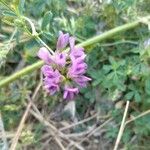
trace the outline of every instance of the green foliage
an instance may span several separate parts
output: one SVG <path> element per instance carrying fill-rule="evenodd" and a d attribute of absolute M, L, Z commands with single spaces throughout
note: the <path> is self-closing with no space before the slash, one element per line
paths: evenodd
<path fill-rule="evenodd" d="M 46 30 L 47 26 L 49 25 L 52 18 L 52 14 L 51 11 L 49 11 L 45 13 L 42 21 L 42 25 L 41 26 L 42 30 Z"/>
<path fill-rule="evenodd" d="M 76 37 L 78 42 L 84 41 L 88 38 L 100 33 L 102 33 L 125 23 L 134 20 L 140 16 L 150 13 L 149 4 L 150 4 L 149 0 L 145 1 L 129 0 L 124 1 L 120 0 L 113 0 L 109 2 L 103 1 L 100 5 L 98 1 L 88 0 L 69 1 L 65 0 L 9 0 L 1 0 L 0 10 L 1 16 L 0 27 L 1 31 L 2 43 L 0 49 L 0 81 L 3 77 L 8 76 L 19 69 L 23 68 L 27 64 L 31 64 L 36 61 L 37 52 L 41 45 L 31 33 L 31 28 L 29 23 L 21 16 L 25 16 L 31 19 L 34 24 L 39 37 L 48 45 L 53 49 L 55 49 L 56 39 L 60 30 L 67 32 Z M 114 120 L 107 128 L 106 138 L 112 141 L 115 139 L 118 133 L 118 126 L 115 124 L 120 124 L 122 117 L 123 109 L 116 109 L 112 104 L 119 100 L 130 100 L 132 105 L 130 114 L 137 114 L 137 112 L 142 112 L 150 108 L 150 47 L 145 47 L 143 42 L 150 37 L 147 26 L 141 24 L 141 26 L 123 33 L 114 36 L 100 44 L 96 44 L 86 48 L 87 56 L 87 62 L 89 67 L 88 74 L 92 79 L 92 80 L 89 86 L 81 90 L 76 102 L 78 117 L 83 119 L 90 107 L 95 111 L 99 111 L 107 114 L 109 111 Z M 39 73 L 35 72 L 24 77 L 19 81 L 17 81 L 5 88 L 0 90 L 0 109 L 2 113 L 6 130 L 13 130 L 18 125 L 24 109 L 27 98 L 33 91 L 39 82 Z M 150 120 L 149 116 L 145 116 L 131 124 L 124 132 L 122 143 L 127 146 L 133 135 L 138 136 L 136 143 L 137 147 L 142 143 L 144 138 L 146 142 L 150 134 L 150 130 L 149 126 Z M 25 130 L 20 141 L 24 144 L 30 145 L 34 144 L 39 146 L 39 142 L 43 132 L 43 126 L 39 123 L 35 123 L 33 131 Z M 58 95 L 50 98 L 41 93 L 40 94 L 39 107 L 51 111 L 58 103 L 60 99 Z M 115 128 L 112 130 L 112 125 Z"/>

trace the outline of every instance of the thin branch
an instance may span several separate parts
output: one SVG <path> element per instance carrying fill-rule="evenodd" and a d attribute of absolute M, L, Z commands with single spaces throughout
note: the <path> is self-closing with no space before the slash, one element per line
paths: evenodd
<path fill-rule="evenodd" d="M 10 149 L 11 150 L 15 150 L 20 136 L 23 128 L 24 126 L 25 121 L 28 115 L 29 109 L 30 111 L 31 103 L 29 103 L 26 109 L 26 111 L 25 111 L 20 123 L 15 136 L 13 139 Z"/>
<path fill-rule="evenodd" d="M 98 127 L 92 130 L 90 130 L 90 132 L 86 137 L 82 139 L 79 143 L 80 144 L 85 141 L 85 140 L 91 136 L 96 132 L 101 129 L 113 119 L 114 118 L 109 118 L 108 120 L 103 123 Z M 69 145 L 69 149 L 70 148 L 74 145 L 72 144 L 73 145 Z"/>
<path fill-rule="evenodd" d="M 96 127 L 96 125 L 91 126 L 89 129 L 88 129 L 84 131 L 78 133 L 74 133 L 66 134 L 65 136 L 69 138 L 76 138 L 83 137 L 87 135 L 93 131 Z"/>
<path fill-rule="evenodd" d="M 100 46 L 105 47 L 109 46 L 107 47 L 112 46 L 122 44 L 127 44 L 125 43 L 136 45 L 140 44 L 139 43 L 135 41 L 124 40 L 120 40 L 122 41 L 119 41 L 112 43 L 101 44 Z"/>
<path fill-rule="evenodd" d="M 120 142 L 121 138 L 122 137 L 125 126 L 125 121 L 127 114 L 129 106 L 129 100 L 128 102 L 127 100 L 126 105 L 123 117 L 120 128 L 117 138 L 115 145 L 113 150 L 117 150 Z"/>
<path fill-rule="evenodd" d="M 65 130 L 79 125 L 89 121 L 97 117 L 98 114 L 96 112 L 96 114 L 92 116 L 78 122 L 70 125 L 66 127 L 61 128 L 60 131 L 64 131 Z"/>
<path fill-rule="evenodd" d="M 47 127 L 50 127 L 47 129 L 51 129 L 49 130 L 48 130 L 52 135 L 54 138 L 55 139 L 56 138 L 60 138 L 64 139 L 68 141 L 73 145 L 80 150 L 84 150 L 82 149 L 82 145 L 81 147 L 80 145 L 69 138 L 63 133 L 61 132 L 54 126 L 48 121 L 44 118 L 43 118 L 42 114 L 39 114 L 39 110 L 37 113 L 31 109 L 30 112 L 32 115 L 44 125 Z M 33 106 L 33 103 L 32 104 Z M 57 136 L 59 137 L 56 137 Z"/>
<path fill-rule="evenodd" d="M 44 45 L 42 46 L 44 46 L 49 50 L 51 54 L 54 54 L 53 50 L 39 37 L 37 32 L 36 31 L 35 27 L 31 20 L 31 19 L 28 18 L 24 16 L 22 17 L 30 24 L 32 31 L 32 36 L 33 36 L 39 41 Z"/>
<path fill-rule="evenodd" d="M 62 143 L 61 144 L 60 138 L 59 138 L 55 136 L 54 138 L 55 140 L 62 150 L 66 150 Z"/>
<path fill-rule="evenodd" d="M 2 137 L 3 143 L 4 145 L 2 149 L 5 150 L 9 149 L 8 148 L 8 144 L 7 137 L 5 132 L 4 125 L 2 120 L 1 111 L 0 114 L 0 132 L 2 136 L 1 139 Z"/>
<path fill-rule="evenodd" d="M 23 76 L 32 72 L 34 72 L 32 71 L 38 69 L 45 63 L 43 61 L 39 61 L 35 63 L 27 67 L 26 67 L 23 69 L 19 71 L 8 77 L 6 77 L 6 78 L 1 80 L 0 83 L 0 88 L 14 81 Z"/>
<path fill-rule="evenodd" d="M 30 24 L 32 32 L 32 35 L 35 36 L 37 35 L 37 33 L 34 25 L 30 19 L 24 16 L 22 18 L 24 19 Z"/>
<path fill-rule="evenodd" d="M 140 118 L 150 113 L 150 109 L 146 111 L 135 117 L 126 121 L 125 124 L 126 125 L 132 122 L 132 121 L 136 121 L 135 120 Z"/>
<path fill-rule="evenodd" d="M 32 101 L 30 101 L 27 106 L 25 111 L 21 120 L 18 128 L 14 138 L 13 139 L 12 144 L 11 142 L 10 150 L 15 150 L 20 136 L 22 131 L 24 127 L 25 122 L 29 112 L 32 105 Z M 35 90 L 35 91 L 32 97 L 32 100 L 35 99 L 36 96 L 42 84 L 41 80 L 40 82 Z"/>
<path fill-rule="evenodd" d="M 42 122 L 47 125 L 50 126 L 51 129 L 55 131 L 52 133 L 54 137 L 55 140 L 59 146 L 62 150 L 66 150 L 64 146 L 63 145 L 60 140 L 61 140 L 60 137 L 56 136 L 55 134 L 57 133 L 57 129 L 47 121 L 46 121 L 40 112 L 34 104 L 29 98 L 29 101 L 31 101 L 31 104 L 33 108 L 36 112 L 36 114 L 34 111 L 30 110 L 31 114 L 32 114 L 37 118 L 40 120 L 44 120 Z"/>
<path fill-rule="evenodd" d="M 102 124 L 94 130 L 87 136 L 88 138 L 94 134 L 96 132 L 102 128 L 111 121 L 112 121 L 113 118 L 111 118 L 109 119 Z"/>

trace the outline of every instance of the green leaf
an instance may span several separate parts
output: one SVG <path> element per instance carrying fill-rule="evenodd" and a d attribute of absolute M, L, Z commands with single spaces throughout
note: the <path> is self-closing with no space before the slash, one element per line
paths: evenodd
<path fill-rule="evenodd" d="M 100 84 L 102 80 L 101 78 L 100 78 L 96 80 L 91 84 L 94 86 L 96 86 Z"/>
<path fill-rule="evenodd" d="M 36 57 L 37 55 L 37 54 L 39 47 L 36 42 L 32 40 L 33 41 L 28 41 L 30 42 L 26 43 L 24 49 L 26 57 L 30 56 L 31 57 Z"/>
<path fill-rule="evenodd" d="M 52 38 L 53 40 L 53 36 L 55 36 L 49 32 L 43 32 L 42 34 L 46 39 L 50 41 Z"/>
<path fill-rule="evenodd" d="M 19 3 L 18 9 L 20 14 L 23 14 L 25 2 L 25 0 L 20 0 Z"/>
<path fill-rule="evenodd" d="M 124 143 L 128 143 L 130 141 L 131 135 L 131 130 L 130 129 L 126 129 L 123 135 L 122 139 Z"/>
<path fill-rule="evenodd" d="M 145 80 L 145 91 L 149 96 L 150 94 L 150 79 L 146 79 L 148 80 Z"/>
<path fill-rule="evenodd" d="M 46 12 L 43 19 L 42 24 L 41 26 L 42 30 L 46 30 L 47 25 L 49 24 L 52 18 L 52 13 L 53 12 L 50 11 Z"/>
<path fill-rule="evenodd" d="M 139 92 L 136 91 L 134 97 L 136 102 L 141 102 L 141 97 L 139 93 Z"/>
<path fill-rule="evenodd" d="M 134 94 L 134 92 L 132 91 L 130 92 L 128 92 L 125 96 L 125 97 L 127 100 L 131 100 L 133 98 Z"/>
<path fill-rule="evenodd" d="M 115 59 L 111 56 L 109 56 L 109 61 L 112 65 L 116 65 L 116 63 Z"/>
<path fill-rule="evenodd" d="M 113 68 L 109 65 L 104 65 L 103 68 L 104 72 L 107 73 Z"/>
<path fill-rule="evenodd" d="M 17 15 L 15 13 L 11 11 L 5 10 L 5 12 L 4 10 L 2 14 L 5 16 L 11 17 L 15 17 Z"/>
<path fill-rule="evenodd" d="M 6 56 L 8 52 L 8 50 L 4 49 L 5 50 L 0 50 L 0 60 L 1 60 L 6 57 Z"/>

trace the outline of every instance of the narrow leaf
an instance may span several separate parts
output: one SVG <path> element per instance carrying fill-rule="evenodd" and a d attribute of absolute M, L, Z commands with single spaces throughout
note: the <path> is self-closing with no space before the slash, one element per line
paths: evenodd
<path fill-rule="evenodd" d="M 41 27 L 43 31 L 44 30 L 45 30 L 47 26 L 50 22 L 52 18 L 52 14 L 51 11 L 47 11 L 49 12 L 46 12 L 43 19 Z"/>

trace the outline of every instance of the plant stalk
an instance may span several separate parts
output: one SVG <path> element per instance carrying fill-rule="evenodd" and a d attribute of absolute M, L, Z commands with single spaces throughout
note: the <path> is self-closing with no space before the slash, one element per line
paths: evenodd
<path fill-rule="evenodd" d="M 41 67 L 44 63 L 43 61 L 39 61 L 35 63 L 29 66 L 28 66 L 21 70 L 15 73 L 10 76 L 5 78 L 0 81 L 0 88 L 18 79 L 19 78 L 20 78 L 25 75 L 28 74 Z"/>

